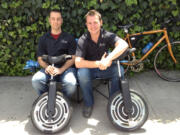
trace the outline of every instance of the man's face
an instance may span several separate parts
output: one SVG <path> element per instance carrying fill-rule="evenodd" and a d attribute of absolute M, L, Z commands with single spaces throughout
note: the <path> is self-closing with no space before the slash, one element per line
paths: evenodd
<path fill-rule="evenodd" d="M 99 33 L 102 25 L 102 20 L 99 20 L 99 17 L 95 15 L 93 16 L 87 16 L 86 21 L 86 25 L 88 30 L 91 34 L 95 34 Z"/>
<path fill-rule="evenodd" d="M 58 12 L 52 12 L 50 13 L 49 22 L 51 26 L 51 29 L 58 30 L 60 29 L 63 21 L 60 13 Z"/>

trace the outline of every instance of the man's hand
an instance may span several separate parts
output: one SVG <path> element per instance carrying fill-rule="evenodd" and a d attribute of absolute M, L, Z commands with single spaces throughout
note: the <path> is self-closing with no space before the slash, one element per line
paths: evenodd
<path fill-rule="evenodd" d="M 58 68 L 54 67 L 54 76 L 62 74 L 64 71 L 62 68 Z"/>
<path fill-rule="evenodd" d="M 46 73 L 54 76 L 62 74 L 64 71 L 62 68 L 57 68 L 50 65 L 49 66 L 45 68 L 45 71 Z"/>
<path fill-rule="evenodd" d="M 107 57 L 107 53 L 105 52 L 102 57 L 100 61 L 99 68 L 101 70 L 106 70 L 107 68 L 111 66 L 112 62 L 111 60 L 107 59 L 106 55 Z"/>
<path fill-rule="evenodd" d="M 45 73 L 48 74 L 53 75 L 54 73 L 54 67 L 50 65 L 45 68 Z"/>

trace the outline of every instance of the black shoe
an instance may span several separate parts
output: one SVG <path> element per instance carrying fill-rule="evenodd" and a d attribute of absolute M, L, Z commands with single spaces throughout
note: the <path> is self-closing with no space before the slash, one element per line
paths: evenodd
<path fill-rule="evenodd" d="M 83 108 L 83 112 L 82 110 L 83 115 L 85 118 L 89 118 L 91 116 L 93 108 L 93 106 L 90 106 L 88 107 L 84 105 Z"/>

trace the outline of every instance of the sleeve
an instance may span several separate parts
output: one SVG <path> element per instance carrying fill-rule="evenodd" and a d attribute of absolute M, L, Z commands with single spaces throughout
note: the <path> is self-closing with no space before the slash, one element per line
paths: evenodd
<path fill-rule="evenodd" d="M 85 49 L 86 45 L 85 47 L 85 42 L 83 38 L 84 37 L 80 37 L 78 41 L 78 43 L 76 51 L 76 56 L 80 57 L 85 58 L 86 54 L 86 47 Z"/>
<path fill-rule="evenodd" d="M 45 46 L 43 37 L 40 37 L 38 45 L 37 53 L 37 57 L 41 56 L 45 54 L 47 54 L 46 49 L 46 44 Z"/>
<path fill-rule="evenodd" d="M 77 43 L 74 37 L 72 36 L 70 36 L 69 44 L 68 53 L 70 55 L 75 55 L 76 50 L 77 46 Z"/>
<path fill-rule="evenodd" d="M 107 34 L 109 47 L 114 48 L 115 47 L 115 43 L 119 40 L 122 39 L 116 35 L 116 34 L 108 32 Z"/>

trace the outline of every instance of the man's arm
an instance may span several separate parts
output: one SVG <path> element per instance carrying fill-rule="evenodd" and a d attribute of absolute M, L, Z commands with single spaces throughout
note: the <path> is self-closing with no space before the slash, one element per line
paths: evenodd
<path fill-rule="evenodd" d="M 128 46 L 127 42 L 122 39 L 119 39 L 115 44 L 115 48 L 113 50 L 106 58 L 107 60 L 111 61 L 115 59 L 121 55 L 122 53 L 123 55 L 123 53 L 128 47 Z"/>
<path fill-rule="evenodd" d="M 44 67 L 44 69 L 50 65 L 48 64 L 41 59 L 43 58 L 39 56 L 38 58 L 38 62 L 43 69 Z"/>
<path fill-rule="evenodd" d="M 111 66 L 113 60 L 120 56 L 122 54 L 123 54 L 124 51 L 128 48 L 128 44 L 123 39 L 119 39 L 115 44 L 115 47 L 111 53 L 106 57 L 102 57 L 102 59 L 101 59 L 99 68 L 102 70 L 106 70 L 109 66 Z"/>
<path fill-rule="evenodd" d="M 99 62 L 101 61 L 93 61 L 85 60 L 84 58 L 80 57 L 77 56 L 75 59 L 75 66 L 78 68 L 98 68 L 99 66 Z"/>

